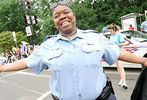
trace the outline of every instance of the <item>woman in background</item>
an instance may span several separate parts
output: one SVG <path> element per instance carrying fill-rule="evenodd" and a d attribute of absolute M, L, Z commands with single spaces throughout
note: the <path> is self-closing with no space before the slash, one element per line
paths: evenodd
<path fill-rule="evenodd" d="M 114 43 L 118 45 L 120 49 L 123 49 L 123 47 L 125 43 L 125 41 L 122 35 L 120 35 L 122 34 L 117 31 L 119 30 L 118 27 L 114 24 L 112 24 L 108 26 L 108 31 L 111 33 L 110 40 Z M 123 66 L 123 62 L 119 60 L 116 61 L 117 70 L 120 75 L 120 81 L 118 85 L 124 87 L 122 88 L 127 89 L 128 88 L 126 84 L 126 78 L 125 71 Z"/>

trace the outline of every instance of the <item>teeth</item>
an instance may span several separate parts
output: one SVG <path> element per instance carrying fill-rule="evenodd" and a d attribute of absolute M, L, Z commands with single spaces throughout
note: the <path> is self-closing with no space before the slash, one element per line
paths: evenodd
<path fill-rule="evenodd" d="M 62 22 L 61 26 L 62 24 L 62 26 L 67 23 L 69 22 L 67 21 L 63 21 L 65 22 Z"/>

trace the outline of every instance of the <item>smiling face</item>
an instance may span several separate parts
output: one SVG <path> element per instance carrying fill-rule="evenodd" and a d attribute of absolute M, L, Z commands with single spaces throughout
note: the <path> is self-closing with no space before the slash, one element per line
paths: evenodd
<path fill-rule="evenodd" d="M 72 9 L 65 5 L 58 5 L 54 10 L 52 16 L 53 16 L 53 20 L 56 27 L 59 31 L 61 34 L 73 34 L 76 30 L 76 19 L 74 14 L 72 10 Z"/>

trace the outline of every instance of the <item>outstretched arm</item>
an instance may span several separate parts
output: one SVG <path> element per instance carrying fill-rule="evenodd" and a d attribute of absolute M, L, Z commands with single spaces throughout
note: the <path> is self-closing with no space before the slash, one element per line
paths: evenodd
<path fill-rule="evenodd" d="M 0 65 L 0 72 L 3 72 L 14 71 L 26 69 L 29 68 L 27 66 L 26 59 L 23 59 L 19 60 L 14 63 L 2 65 Z"/>
<path fill-rule="evenodd" d="M 133 54 L 127 51 L 121 50 L 120 49 L 120 53 L 119 60 L 120 60 L 128 62 L 141 64 L 145 66 L 147 66 L 147 58 L 136 55 Z"/>

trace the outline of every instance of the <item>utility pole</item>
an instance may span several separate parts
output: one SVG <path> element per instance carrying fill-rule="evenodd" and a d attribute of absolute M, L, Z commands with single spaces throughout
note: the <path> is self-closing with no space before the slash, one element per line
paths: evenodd
<path fill-rule="evenodd" d="M 25 16 L 26 26 L 27 24 L 26 29 L 27 36 L 30 38 L 31 42 L 32 46 L 33 45 L 33 41 L 32 36 L 34 34 L 33 29 L 33 27 L 31 23 L 31 19 L 29 15 L 28 14 L 28 10 L 30 10 L 30 4 L 28 0 L 22 0 L 24 8 Z"/>

